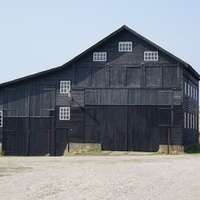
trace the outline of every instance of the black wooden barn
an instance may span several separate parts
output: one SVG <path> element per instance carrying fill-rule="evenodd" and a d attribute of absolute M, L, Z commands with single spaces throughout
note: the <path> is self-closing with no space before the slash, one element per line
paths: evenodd
<path fill-rule="evenodd" d="M 59 67 L 5 83 L 0 84 L 0 139 L 4 155 L 62 155 L 68 143 L 94 143 L 101 144 L 102 150 L 145 151 L 158 151 L 160 145 L 166 145 L 168 136 L 167 132 L 169 126 L 171 131 L 170 144 L 174 146 L 185 146 L 198 143 L 198 107 L 199 75 L 191 66 L 132 30 L 125 25 L 105 38 L 70 61 Z"/>

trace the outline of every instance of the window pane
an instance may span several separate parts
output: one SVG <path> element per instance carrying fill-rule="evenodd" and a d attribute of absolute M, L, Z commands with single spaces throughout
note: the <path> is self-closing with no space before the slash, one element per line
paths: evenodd
<path fill-rule="evenodd" d="M 150 51 L 145 51 L 144 54 L 144 60 L 147 61 L 157 61 L 158 59 L 158 52 L 154 51 L 156 52 Z"/>
<path fill-rule="evenodd" d="M 60 93 L 68 93 L 70 91 L 71 87 L 71 82 L 69 81 L 60 81 Z"/>
<path fill-rule="evenodd" d="M 70 107 L 60 107 L 59 118 L 61 120 L 70 120 Z"/>
<path fill-rule="evenodd" d="M 93 61 L 107 61 L 107 53 L 105 52 L 94 52 L 93 55 Z"/>
<path fill-rule="evenodd" d="M 0 127 L 4 126 L 3 125 L 3 111 L 0 111 Z"/>
<path fill-rule="evenodd" d="M 119 42 L 118 49 L 118 51 L 123 52 L 128 52 L 132 51 L 132 42 Z"/>

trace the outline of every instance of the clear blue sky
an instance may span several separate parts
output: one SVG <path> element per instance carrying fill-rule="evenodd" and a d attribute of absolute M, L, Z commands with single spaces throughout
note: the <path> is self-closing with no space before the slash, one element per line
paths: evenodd
<path fill-rule="evenodd" d="M 8 81 L 45 70 L 61 65 L 68 61 L 111 33 L 125 24 L 129 27 L 145 37 L 178 57 L 188 63 L 200 74 L 200 1 L 198 0 L 115 0 L 34 0 L 30 1 L 24 0 L 18 0 L 6 1 L 0 0 L 0 64 L 1 74 L 0 79 L 0 83 Z"/>

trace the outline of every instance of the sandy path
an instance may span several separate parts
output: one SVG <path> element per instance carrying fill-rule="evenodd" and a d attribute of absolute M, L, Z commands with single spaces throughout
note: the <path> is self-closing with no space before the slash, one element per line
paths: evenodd
<path fill-rule="evenodd" d="M 54 199 L 65 199 L 69 200 L 78 199 L 108 199 L 119 200 L 123 199 L 166 200 L 174 199 L 189 200 L 195 200 L 200 199 L 200 156 L 194 155 L 180 155 L 176 156 L 158 155 L 139 156 L 133 155 L 131 156 L 104 156 L 94 157 L 90 156 L 86 157 L 13 157 L 0 157 L 0 200 L 7 200 Z"/>

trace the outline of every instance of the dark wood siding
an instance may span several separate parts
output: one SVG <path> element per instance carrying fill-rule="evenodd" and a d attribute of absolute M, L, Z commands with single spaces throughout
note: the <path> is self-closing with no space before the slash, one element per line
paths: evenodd
<path fill-rule="evenodd" d="M 197 129 L 184 128 L 184 112 L 198 116 L 198 99 L 195 100 L 188 95 L 184 95 L 184 82 L 186 82 L 194 88 L 199 89 L 198 78 L 185 64 L 145 39 L 127 29 L 123 29 L 87 51 L 63 66 L 57 70 L 51 70 L 47 73 L 42 74 L 14 83 L 2 87 L 0 91 L 0 108 L 4 114 L 4 124 L 0 131 L 0 141 L 3 133 L 3 149 L 6 155 L 63 155 L 69 142 L 82 143 L 102 143 L 102 149 L 109 150 L 126 150 L 149 151 L 157 151 L 160 144 L 167 144 L 167 129 L 170 125 L 171 133 L 171 144 L 176 145 L 192 144 L 197 142 L 198 133 Z M 129 41 L 133 44 L 131 52 L 118 52 L 118 44 L 120 41 Z M 60 81 L 71 81 L 71 95 L 60 93 Z M 144 51 L 157 51 L 159 56 L 158 61 L 144 61 Z M 60 107 L 70 107 L 70 120 L 59 120 L 59 111 Z M 93 62 L 93 52 L 107 52 L 107 61 Z"/>

